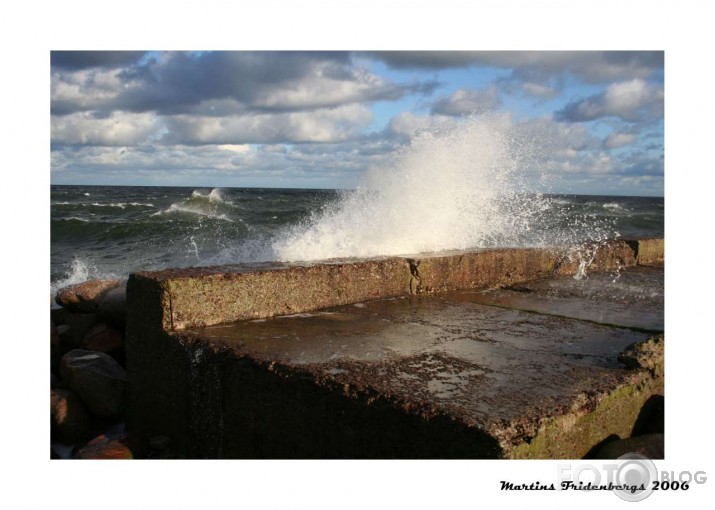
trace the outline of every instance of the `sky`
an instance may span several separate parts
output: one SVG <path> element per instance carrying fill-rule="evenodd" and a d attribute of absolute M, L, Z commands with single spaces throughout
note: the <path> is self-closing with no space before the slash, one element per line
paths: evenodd
<path fill-rule="evenodd" d="M 664 196 L 664 53 L 659 51 L 439 52 L 225 52 L 55 51 L 51 53 L 51 184 L 325 188 L 354 188 L 367 168 L 383 166 L 392 154 L 423 130 L 449 129 L 471 117 L 489 116 L 505 119 L 516 136 L 528 136 L 539 145 L 542 169 L 553 178 L 552 193 Z"/>

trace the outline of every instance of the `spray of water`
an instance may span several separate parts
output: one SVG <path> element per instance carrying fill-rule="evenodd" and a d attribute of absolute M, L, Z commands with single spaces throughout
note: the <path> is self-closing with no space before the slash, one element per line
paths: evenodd
<path fill-rule="evenodd" d="M 51 294 L 55 295 L 60 288 L 81 283 L 91 279 L 102 278 L 116 278 L 117 276 L 112 273 L 103 273 L 99 272 L 96 266 L 90 260 L 76 257 L 71 260 L 64 277 L 51 283 Z"/>
<path fill-rule="evenodd" d="M 423 132 L 417 135 L 408 146 L 398 151 L 385 165 L 369 170 L 357 190 L 343 193 L 339 199 L 314 214 L 306 221 L 285 230 L 270 240 L 253 241 L 231 249 L 219 262 L 250 260 L 302 261 L 349 257 L 364 257 L 409 254 L 481 247 L 543 245 L 554 241 L 553 228 L 540 228 L 543 217 L 552 211 L 550 199 L 535 190 L 548 188 L 549 182 L 538 169 L 537 144 L 527 143 L 515 133 L 509 117 L 467 118 L 454 128 L 437 132 Z"/>
<path fill-rule="evenodd" d="M 514 129 L 514 125 L 508 116 L 467 118 L 452 129 L 420 133 L 384 165 L 369 170 L 356 190 L 344 192 L 339 199 L 313 214 L 308 220 L 284 230 L 270 239 L 254 239 L 229 248 L 207 262 L 212 264 L 263 260 L 304 261 L 338 258 L 400 255 L 456 249 L 517 246 L 572 246 L 569 257 L 584 262 L 580 276 L 584 275 L 591 253 L 582 253 L 581 240 L 600 242 L 615 235 L 611 225 L 597 218 L 575 215 L 557 199 L 543 194 L 553 186 L 553 178 L 543 171 L 544 155 L 539 140 L 527 140 Z"/>
<path fill-rule="evenodd" d="M 521 183 L 517 173 L 519 160 L 510 139 L 507 125 L 500 125 L 494 122 L 472 120 L 451 131 L 439 133 L 424 132 L 416 137 L 409 146 L 397 153 L 388 166 L 370 170 L 360 187 L 323 211 L 306 224 L 296 227 L 274 242 L 273 247 L 279 260 L 311 260 L 335 257 L 391 255 L 516 243 L 518 237 L 530 228 L 532 216 L 540 207 L 539 200 L 532 201 L 520 194 Z"/>

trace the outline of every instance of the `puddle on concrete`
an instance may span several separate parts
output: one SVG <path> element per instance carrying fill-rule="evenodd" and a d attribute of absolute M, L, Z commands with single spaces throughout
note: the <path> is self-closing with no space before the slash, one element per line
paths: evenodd
<path fill-rule="evenodd" d="M 532 282 L 502 289 L 483 291 L 466 291 L 455 294 L 449 297 L 455 300 L 525 310 L 631 328 L 638 328 L 653 331 L 664 331 L 663 269 L 659 268 L 637 267 L 616 273 L 601 273 L 589 275 L 587 279 L 576 280 L 568 276 Z"/>
<path fill-rule="evenodd" d="M 530 406 L 559 401 L 564 402 L 583 391 L 593 391 L 622 377 L 626 370 L 617 360 L 618 355 L 627 345 L 648 338 L 648 333 L 596 323 L 645 324 L 652 327 L 662 315 L 662 276 L 647 270 L 622 273 L 615 283 L 596 274 L 586 281 L 576 281 L 568 277 L 522 285 L 520 289 L 483 292 L 464 291 L 430 296 L 414 296 L 373 301 L 288 317 L 236 323 L 193 330 L 194 334 L 216 345 L 236 350 L 260 360 L 275 361 L 299 367 L 344 383 L 371 387 L 382 393 L 414 402 L 429 402 L 476 421 L 514 418 Z M 515 306 L 540 312 L 490 306 L 501 299 L 501 306 Z M 609 296 L 617 292 L 623 300 L 615 303 Z M 631 286 L 640 289 L 645 295 L 629 290 Z"/>

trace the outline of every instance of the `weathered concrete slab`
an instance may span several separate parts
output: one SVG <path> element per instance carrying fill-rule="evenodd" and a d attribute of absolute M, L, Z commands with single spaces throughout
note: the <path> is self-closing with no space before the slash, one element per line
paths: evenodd
<path fill-rule="evenodd" d="M 662 388 L 662 354 L 655 353 L 649 362 L 629 369 L 617 360 L 627 344 L 646 339 L 649 334 L 576 319 L 482 305 L 458 289 L 512 286 L 546 276 L 575 273 L 583 257 L 562 250 L 513 249 L 352 262 L 291 266 L 198 268 L 131 275 L 128 285 L 127 359 L 132 398 L 126 425 L 146 444 L 155 435 L 169 436 L 186 457 L 355 458 L 359 457 L 576 458 L 610 434 L 628 435 L 642 403 Z M 593 280 L 596 269 L 610 270 L 609 279 L 637 261 L 632 245 L 621 241 L 601 244 L 585 255 L 592 262 L 587 277 Z M 558 300 L 584 300 L 563 286 L 564 294 L 550 296 Z M 561 315 L 595 320 L 572 311 Z M 629 321 L 624 315 L 609 324 Z M 546 289 L 533 286 L 537 295 Z"/>
<path fill-rule="evenodd" d="M 253 266 L 222 266 L 218 267 L 178 269 L 132 275 L 133 280 L 143 280 L 162 294 L 162 325 L 169 331 L 248 319 L 295 313 L 348 303 L 401 295 L 409 292 L 410 275 L 408 261 L 400 258 L 389 259 L 299 266 L 269 265 L 256 271 Z M 132 299 L 135 309 L 142 293 L 133 292 Z M 127 293 L 131 293 L 137 287 L 130 281 Z"/>
<path fill-rule="evenodd" d="M 150 303 L 144 303 L 145 295 L 135 290 L 147 286 L 154 288 L 147 295 L 160 295 L 162 329 L 175 330 L 310 311 L 327 307 L 401 295 L 448 291 L 457 289 L 497 287 L 541 278 L 554 274 L 574 274 L 586 256 L 590 262 L 590 270 L 598 271 L 635 265 L 634 249 L 625 241 L 613 241 L 583 248 L 585 254 L 562 249 L 524 248 L 494 249 L 426 255 L 412 258 L 390 258 L 374 260 L 353 260 L 303 265 L 273 264 L 192 268 L 137 273 L 132 275 L 127 286 L 128 300 L 139 314 Z"/>
<path fill-rule="evenodd" d="M 623 327 L 636 328 L 653 332 L 662 332 L 664 328 L 664 274 L 661 268 L 636 267 L 615 273 L 592 273 L 578 281 L 568 276 L 539 280 L 502 288 L 482 291 L 469 291 L 461 293 L 460 298 L 466 301 L 488 305 L 524 310 L 585 320 Z"/>
<path fill-rule="evenodd" d="M 652 238 L 648 239 L 629 240 L 628 243 L 634 251 L 637 264 L 642 265 L 663 265 L 664 261 L 664 239 L 660 238 Z"/>

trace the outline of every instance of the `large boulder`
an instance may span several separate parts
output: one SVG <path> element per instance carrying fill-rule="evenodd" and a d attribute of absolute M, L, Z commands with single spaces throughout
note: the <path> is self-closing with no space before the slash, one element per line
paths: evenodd
<path fill-rule="evenodd" d="M 53 437 L 66 444 L 71 444 L 84 439 L 88 436 L 90 428 L 90 417 L 82 402 L 78 396 L 70 390 L 62 389 L 53 389 L 51 392 L 51 431 Z"/>
<path fill-rule="evenodd" d="M 62 355 L 61 350 L 60 335 L 57 327 L 51 319 L 51 343 L 50 347 L 51 367 L 51 371 L 57 371 L 59 366 L 59 361 Z"/>
<path fill-rule="evenodd" d="M 664 395 L 652 395 L 644 404 L 641 409 L 631 432 L 631 436 L 635 436 L 656 433 L 664 433 L 664 425 L 665 421 L 664 410 Z"/>
<path fill-rule="evenodd" d="M 616 459 L 627 453 L 635 453 L 646 456 L 651 459 L 664 459 L 664 434 L 655 433 L 653 434 L 647 434 L 614 441 L 607 444 L 597 452 L 596 458 L 603 459 Z"/>
<path fill-rule="evenodd" d="M 92 328 L 98 324 L 98 315 L 95 313 L 69 313 L 64 318 L 64 324 L 58 326 L 58 330 L 60 337 L 60 341 L 61 353 L 64 354 L 70 350 L 74 349 L 81 348 L 83 339 Z"/>
<path fill-rule="evenodd" d="M 57 325 L 64 324 L 64 317 L 70 312 L 67 308 L 58 307 L 56 308 L 51 308 L 50 312 L 51 316 L 51 320 Z"/>
<path fill-rule="evenodd" d="M 57 293 L 55 300 L 59 305 L 75 312 L 82 313 L 96 312 L 99 308 L 102 299 L 108 291 L 118 286 L 122 283 L 120 280 L 112 279 L 99 279 L 97 280 L 90 280 L 86 282 L 62 288 Z"/>
<path fill-rule="evenodd" d="M 112 418 L 118 416 L 123 412 L 127 377 L 123 368 L 110 356 L 104 353 L 78 349 L 69 352 L 62 357 L 60 364 L 60 376 L 64 386 L 68 387 L 78 394 L 91 413 L 97 416 L 105 418 Z"/>
<path fill-rule="evenodd" d="M 87 333 L 82 341 L 82 347 L 87 350 L 104 353 L 108 354 L 121 363 L 123 356 L 123 341 L 122 334 L 114 328 L 103 323 L 101 323 L 92 327 Z"/>
<path fill-rule="evenodd" d="M 127 310 L 126 297 L 126 285 L 122 284 L 108 291 L 103 297 L 98 309 L 98 314 L 102 320 L 110 324 L 119 330 L 124 331 L 126 323 Z"/>
<path fill-rule="evenodd" d="M 133 459 L 134 442 L 129 434 L 124 433 L 120 434 L 114 434 L 100 435 L 78 450 L 74 457 L 78 459 Z"/>

